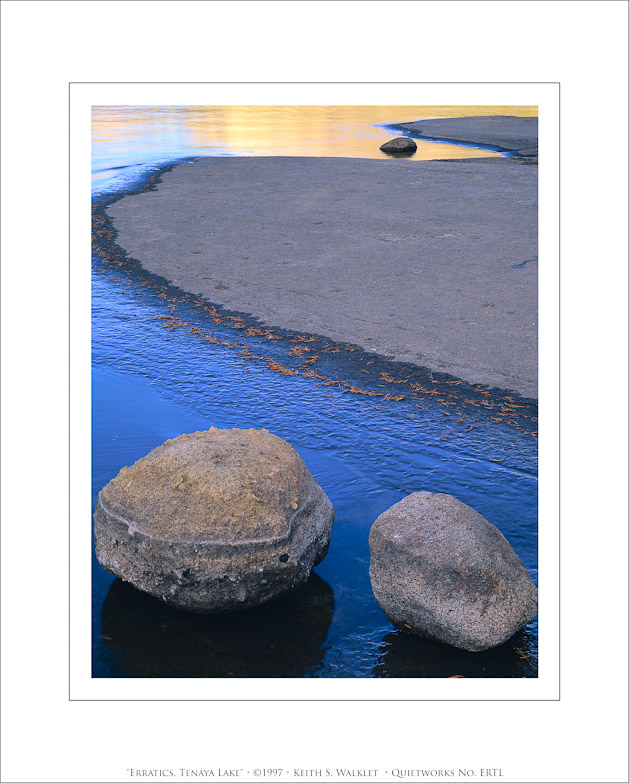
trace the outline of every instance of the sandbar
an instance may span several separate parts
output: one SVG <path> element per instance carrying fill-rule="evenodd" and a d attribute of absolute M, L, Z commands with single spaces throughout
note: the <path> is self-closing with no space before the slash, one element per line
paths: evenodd
<path fill-rule="evenodd" d="M 487 147 L 497 150 L 515 153 L 519 157 L 538 157 L 538 118 L 534 117 L 499 116 L 479 116 L 456 118 L 444 118 L 403 123 L 396 126 L 403 130 L 410 131 L 415 138 L 423 138 L 453 143 L 457 142 Z"/>
<path fill-rule="evenodd" d="M 267 326 L 323 336 L 398 360 L 451 374 L 467 381 L 513 391 L 527 398 L 537 397 L 537 166 L 513 164 L 506 160 L 427 161 L 281 157 L 200 157 L 165 170 L 156 188 L 124 197 L 107 208 L 117 232 L 117 243 L 143 266 L 185 290 L 233 311 L 250 314 Z"/>

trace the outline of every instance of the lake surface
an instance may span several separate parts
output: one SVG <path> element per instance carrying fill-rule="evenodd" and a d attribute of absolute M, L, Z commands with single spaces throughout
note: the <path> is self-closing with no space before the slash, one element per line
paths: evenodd
<path fill-rule="evenodd" d="M 537 107 L 473 106 L 464 107 L 442 106 L 366 106 L 230 106 L 208 107 L 186 106 L 93 106 L 92 111 L 92 136 L 93 144 L 92 173 L 94 190 L 101 192 L 111 186 L 122 187 L 151 166 L 186 156 L 217 155 L 267 156 L 272 155 L 294 156 L 385 158 L 379 147 L 391 137 L 403 135 L 399 130 L 386 130 L 387 125 L 441 117 L 507 114 L 522 116 L 537 116 Z M 411 161 L 452 158 L 497 157 L 498 153 L 473 147 L 420 140 Z"/>
<path fill-rule="evenodd" d="M 297 154 L 294 139 L 318 154 L 360 157 L 366 138 L 372 151 L 391 135 L 380 126 L 424 117 L 527 112 L 531 107 L 466 107 L 456 115 L 454 107 L 295 107 L 291 115 L 284 107 L 95 107 L 93 146 L 94 243 L 93 268 L 93 496 L 121 470 L 170 437 L 210 427 L 263 427 L 292 443 L 335 506 L 336 518 L 329 552 L 308 583 L 289 596 L 260 609 L 223 617 L 200 617 L 167 607 L 111 576 L 93 560 L 93 677 L 450 677 L 535 677 L 537 673 L 537 621 L 499 648 L 476 655 L 400 633 L 388 621 L 371 594 L 367 533 L 377 515 L 408 494 L 420 490 L 448 492 L 476 509 L 503 532 L 537 583 L 537 409 L 533 402 L 418 368 L 381 360 L 358 349 L 307 335 L 260 328 L 254 321 L 188 295 L 143 270 L 114 245 L 103 209 L 111 200 L 152 185 L 163 165 L 198 154 Z M 320 356 L 315 373 L 306 359 L 314 350 Z M 453 145 L 438 144 L 440 158 Z"/>

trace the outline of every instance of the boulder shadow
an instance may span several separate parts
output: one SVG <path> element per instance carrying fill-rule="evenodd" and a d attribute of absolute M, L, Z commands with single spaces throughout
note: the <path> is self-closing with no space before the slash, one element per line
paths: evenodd
<path fill-rule="evenodd" d="M 327 635 L 334 608 L 334 595 L 330 585 L 313 573 L 308 582 L 289 594 L 261 607 L 225 615 L 198 615 L 171 607 L 118 579 L 113 583 L 104 602 L 101 615 L 103 641 L 116 655 L 123 676 L 139 678 L 273 678 L 306 677 L 311 670 L 320 665 L 324 654 L 322 647 Z"/>
<path fill-rule="evenodd" d="M 418 678 L 445 678 L 459 676 L 467 678 L 537 678 L 537 655 L 536 642 L 532 633 L 525 628 L 498 647 L 480 652 L 469 652 L 435 641 L 411 635 L 396 629 L 383 638 L 383 645 L 372 673 L 373 677 Z"/>
<path fill-rule="evenodd" d="M 382 152 L 389 157 L 394 158 L 409 158 L 416 154 L 417 149 L 411 150 L 381 150 Z"/>

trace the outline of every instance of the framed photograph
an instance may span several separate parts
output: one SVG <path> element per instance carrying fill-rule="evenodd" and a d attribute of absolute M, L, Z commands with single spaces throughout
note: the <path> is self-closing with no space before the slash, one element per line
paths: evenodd
<path fill-rule="evenodd" d="M 74 85 L 70 87 L 74 170 L 84 178 L 88 116 L 91 141 L 91 423 L 93 546 L 92 665 L 74 655 L 73 698 L 169 697 L 238 698 L 237 680 L 247 698 L 335 699 L 552 699 L 558 697 L 557 329 L 558 85 L 355 84 L 351 85 Z M 538 491 L 538 366 L 546 421 L 543 487 Z M 538 146 L 547 169 L 544 218 L 538 222 Z M 543 633 L 537 623 L 539 561 L 547 564 Z M 89 576 L 88 559 L 72 560 L 79 580 Z M 87 284 L 83 245 L 73 269 Z M 77 242 L 85 242 L 83 221 L 74 223 Z M 543 323 L 541 359 L 538 363 L 538 323 Z M 538 519 L 544 521 L 538 556 Z"/>
<path fill-rule="evenodd" d="M 131 783 L 137 779 L 269 781 L 273 783 L 498 779 L 504 783 L 626 783 L 627 169 L 627 5 L 613 0 L 548 3 L 219 0 L 88 2 L 5 0 L 2 5 L 2 780 L 8 783 Z"/>

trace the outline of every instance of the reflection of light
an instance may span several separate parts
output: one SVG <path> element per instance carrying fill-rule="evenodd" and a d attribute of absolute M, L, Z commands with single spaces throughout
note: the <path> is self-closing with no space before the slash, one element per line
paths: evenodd
<path fill-rule="evenodd" d="M 376 125 L 400 123 L 429 118 L 498 115 L 537 116 L 537 107 L 491 106 L 187 106 L 154 107 L 128 106 L 108 107 L 93 107 L 93 140 L 106 155 L 125 160 L 149 149 L 166 156 L 170 153 L 178 155 L 195 154 L 207 150 L 222 154 L 238 154 L 252 156 L 283 155 L 339 157 L 386 158 L 378 149 L 392 134 Z M 494 157 L 497 153 L 449 144 L 419 141 L 417 151 L 410 160 L 425 160 L 449 158 Z"/>

